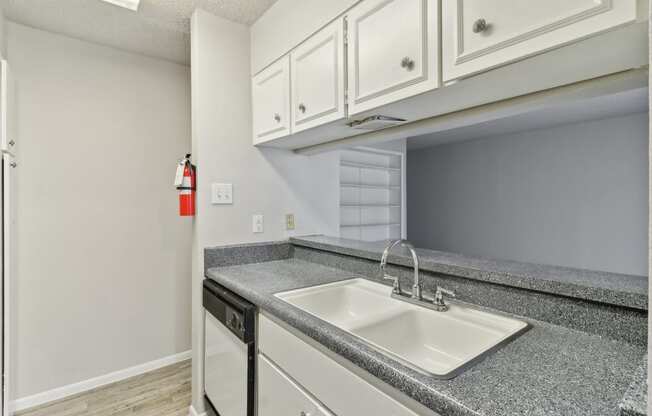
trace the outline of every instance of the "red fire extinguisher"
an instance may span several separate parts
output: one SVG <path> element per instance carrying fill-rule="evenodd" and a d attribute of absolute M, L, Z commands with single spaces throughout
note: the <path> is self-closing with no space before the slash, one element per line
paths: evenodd
<path fill-rule="evenodd" d="M 179 190 L 179 212 L 180 216 L 194 216 L 195 214 L 196 173 L 196 167 L 191 163 L 190 158 L 191 154 L 187 154 L 183 159 L 179 161 L 175 181 L 176 188 Z"/>

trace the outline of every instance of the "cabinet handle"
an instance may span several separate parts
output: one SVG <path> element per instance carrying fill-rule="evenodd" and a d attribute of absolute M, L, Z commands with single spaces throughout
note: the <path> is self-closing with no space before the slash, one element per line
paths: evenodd
<path fill-rule="evenodd" d="M 480 18 L 473 23 L 473 27 L 472 29 L 474 33 L 479 33 L 484 32 L 488 29 L 489 25 L 485 19 L 481 18 Z"/>
<path fill-rule="evenodd" d="M 12 168 L 16 168 L 17 167 L 17 163 L 15 162 L 11 162 L 10 165 Z"/>
<path fill-rule="evenodd" d="M 281 120 L 281 116 L 277 113 L 274 114 L 274 119 L 276 122 L 280 122 Z"/>
<path fill-rule="evenodd" d="M 311 416 L 310 413 L 303 411 L 301 411 L 300 414 L 300 416 Z"/>
<path fill-rule="evenodd" d="M 301 113 L 305 113 L 306 111 L 306 107 L 303 103 L 299 105 L 298 108 L 301 112 Z"/>
<path fill-rule="evenodd" d="M 415 64 L 414 60 L 409 57 L 404 57 L 401 62 L 401 67 L 407 69 L 405 70 L 412 71 L 414 68 Z"/>
<path fill-rule="evenodd" d="M 10 140 L 8 144 L 13 147 L 15 145 L 15 141 L 14 140 Z"/>

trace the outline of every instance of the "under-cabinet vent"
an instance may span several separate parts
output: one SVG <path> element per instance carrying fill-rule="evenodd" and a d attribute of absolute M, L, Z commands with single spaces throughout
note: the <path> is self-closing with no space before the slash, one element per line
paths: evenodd
<path fill-rule="evenodd" d="M 356 120 L 349 123 L 349 126 L 355 129 L 372 131 L 381 129 L 397 125 L 405 122 L 405 119 L 396 118 L 387 116 L 378 115 L 374 115 L 361 120 Z"/>
<path fill-rule="evenodd" d="M 373 241 L 402 238 L 402 207 L 403 157 L 401 153 L 390 152 L 386 151 L 357 148 L 340 152 L 340 237 L 366 241 Z"/>

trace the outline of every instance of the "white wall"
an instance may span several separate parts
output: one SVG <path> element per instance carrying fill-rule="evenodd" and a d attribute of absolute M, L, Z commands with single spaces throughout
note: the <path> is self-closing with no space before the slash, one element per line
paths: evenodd
<path fill-rule="evenodd" d="M 408 237 L 416 246 L 474 255 L 641 275 L 647 275 L 648 115 L 644 113 L 594 121 L 440 146 L 408 152 Z"/>
<path fill-rule="evenodd" d="M 202 248 L 215 245 L 284 239 L 293 234 L 325 233 L 332 234 L 338 231 L 338 213 L 336 206 L 338 195 L 337 154 L 325 154 L 313 157 L 300 156 L 287 151 L 255 148 L 252 144 L 252 133 L 250 75 L 250 37 L 249 28 L 197 10 L 192 19 L 191 51 L 192 59 L 193 154 L 198 167 L 198 214 L 195 221 L 193 248 L 193 404 L 198 411 L 202 411 L 203 361 L 203 309 L 201 305 L 201 282 L 203 278 Z M 212 182 L 233 183 L 234 205 L 216 206 L 210 204 L 210 186 Z M 265 233 L 252 234 L 252 216 L 256 213 L 265 214 Z M 295 213 L 296 230 L 290 234 L 284 228 L 284 216 L 288 213 Z"/>
<path fill-rule="evenodd" d="M 251 27 L 251 72 L 255 74 L 291 50 L 321 28 L 358 2 L 360 0 L 279 0 L 266 11 Z"/>
<path fill-rule="evenodd" d="M 4 10 L 1 4 L 0 5 L 0 54 L 4 57 L 6 57 L 6 46 L 7 48 L 6 41 L 7 21 L 4 14 Z"/>
<path fill-rule="evenodd" d="M 177 194 L 172 185 L 176 160 L 190 149 L 190 68 L 8 23 L 8 54 L 17 82 L 19 160 L 18 165 L 18 257 L 15 357 L 16 397 L 21 398 L 189 350 L 190 346 L 190 266 L 191 221 L 177 217 Z"/>

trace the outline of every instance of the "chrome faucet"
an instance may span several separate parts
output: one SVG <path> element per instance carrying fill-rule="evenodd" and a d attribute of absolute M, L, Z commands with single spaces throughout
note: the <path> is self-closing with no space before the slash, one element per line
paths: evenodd
<path fill-rule="evenodd" d="M 422 285 L 419 273 L 419 261 L 418 256 L 413 246 L 406 240 L 401 239 L 392 241 L 384 250 L 381 258 L 380 267 L 382 274 L 382 278 L 393 281 L 392 298 L 397 299 L 440 312 L 446 312 L 449 308 L 444 299 L 445 296 L 455 298 L 455 293 L 445 289 L 437 287 L 433 297 L 424 298 L 422 291 Z M 386 269 L 388 257 L 392 249 L 398 245 L 408 248 L 412 256 L 414 268 L 414 281 L 411 296 L 403 292 L 398 277 L 387 274 Z"/>
<path fill-rule="evenodd" d="M 400 239 L 392 242 L 384 249 L 382 256 L 380 266 L 384 279 L 393 280 L 393 293 L 397 295 L 403 295 L 400 285 L 399 278 L 397 277 L 388 275 L 385 271 L 388 257 L 390 252 L 395 246 L 400 245 L 407 248 L 412 255 L 414 268 L 414 283 L 412 289 L 412 293 L 411 297 L 418 300 L 422 300 L 422 286 L 419 275 L 419 260 L 413 245 L 406 240 Z"/>

